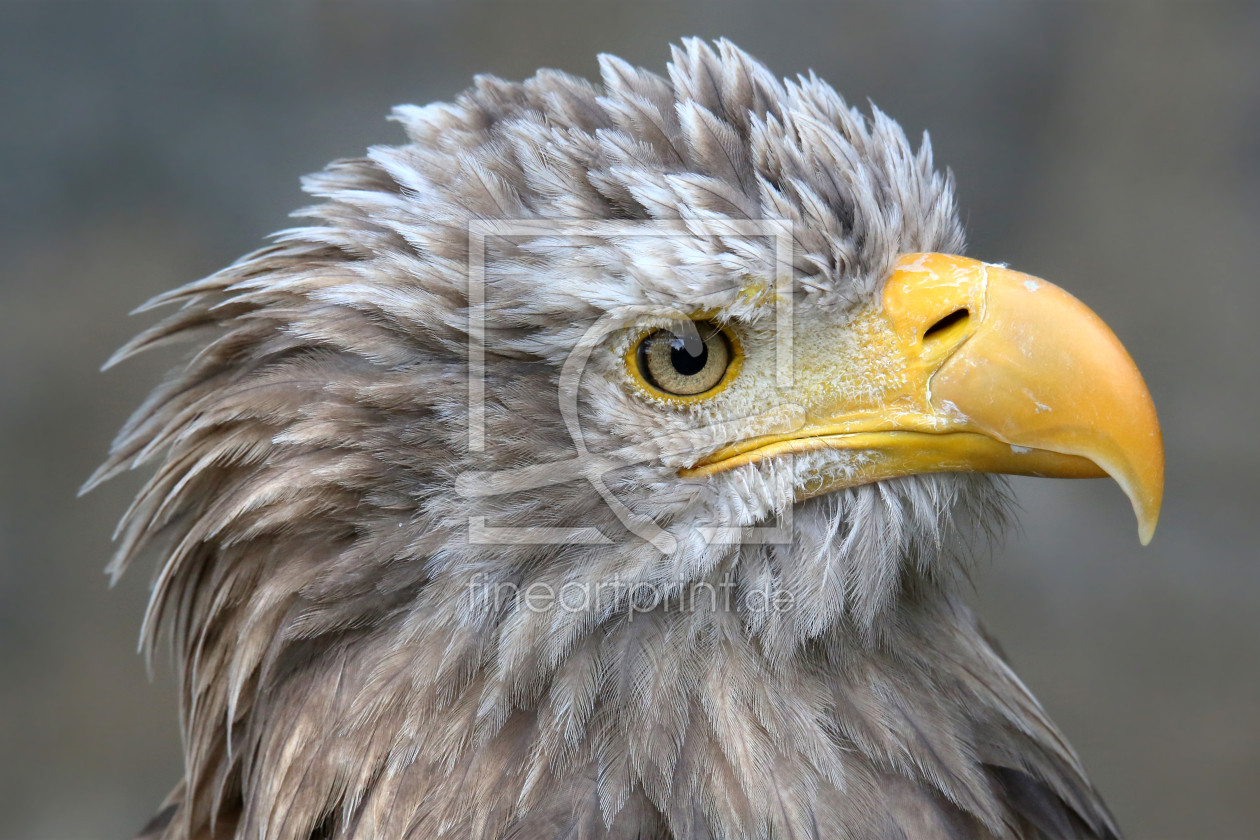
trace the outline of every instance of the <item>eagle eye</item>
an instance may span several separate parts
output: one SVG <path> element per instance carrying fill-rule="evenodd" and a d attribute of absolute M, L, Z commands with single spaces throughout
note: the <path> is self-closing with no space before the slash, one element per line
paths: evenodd
<path fill-rule="evenodd" d="M 650 332 L 639 341 L 633 353 L 633 371 L 637 378 L 654 390 L 673 397 L 703 397 L 716 390 L 729 379 L 736 356 L 736 349 L 726 331 L 711 321 L 698 320 L 676 330 L 660 329 Z"/>

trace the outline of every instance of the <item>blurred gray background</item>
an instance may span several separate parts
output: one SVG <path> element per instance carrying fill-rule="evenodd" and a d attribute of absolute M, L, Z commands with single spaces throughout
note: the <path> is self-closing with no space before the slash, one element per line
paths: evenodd
<path fill-rule="evenodd" d="M 370 144 L 402 140 L 384 117 L 392 104 L 452 98 L 480 71 L 520 80 L 542 65 L 596 77 L 595 54 L 605 50 L 662 73 L 671 43 L 686 35 L 728 36 L 785 76 L 813 68 L 856 104 L 871 98 L 915 135 L 930 128 L 938 161 L 956 172 L 973 255 L 1046 277 L 1080 296 L 1110 323 L 1144 371 L 1160 412 L 1169 453 L 1165 508 L 1153 545 L 1141 549 L 1127 501 L 1111 482 L 1016 481 L 1023 522 L 977 569 L 976 602 L 1020 672 L 1070 737 L 1131 838 L 1238 840 L 1260 836 L 1260 633 L 1258 345 L 1260 341 L 1260 4 L 1253 2 L 1011 2 L 976 0 L 897 2 L 477 1 L 67 2 L 0 2 L 0 839 L 125 840 L 147 819 L 180 773 L 171 669 L 159 663 L 152 683 L 134 650 L 150 569 L 136 568 L 111 592 L 103 575 L 111 528 L 139 483 L 133 476 L 76 501 L 75 490 L 102 458 L 112 434 L 173 358 L 149 357 L 102 375 L 97 366 L 152 317 L 126 314 L 150 295 L 212 272 L 287 224 L 286 212 L 305 203 L 297 177 Z"/>

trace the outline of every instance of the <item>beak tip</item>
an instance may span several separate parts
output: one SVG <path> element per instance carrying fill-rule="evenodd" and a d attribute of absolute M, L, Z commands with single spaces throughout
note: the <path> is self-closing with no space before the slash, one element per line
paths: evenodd
<path fill-rule="evenodd" d="M 1139 508 L 1135 505 L 1138 521 L 1138 533 L 1141 545 L 1145 547 L 1149 545 L 1154 535 L 1159 517 L 1159 507 L 1157 503 L 1154 507 Z"/>
<path fill-rule="evenodd" d="M 1132 503 L 1134 512 L 1138 521 L 1138 534 L 1142 546 L 1149 545 L 1154 535 L 1161 511 L 1163 496 L 1162 457 L 1158 473 L 1153 476 L 1146 476 L 1144 481 L 1119 481 Z"/>

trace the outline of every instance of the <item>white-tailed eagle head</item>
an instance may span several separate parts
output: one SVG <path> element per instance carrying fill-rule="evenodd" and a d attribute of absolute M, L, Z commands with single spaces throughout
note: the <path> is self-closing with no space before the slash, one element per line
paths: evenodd
<path fill-rule="evenodd" d="M 148 627 L 169 626 L 182 665 L 188 774 L 158 832 L 251 837 L 587 836 L 741 837 L 870 836 L 929 817 L 992 837 L 1041 820 L 1107 837 L 1111 824 L 1065 744 L 992 650 L 954 590 L 959 530 L 992 528 L 1002 514 L 1000 474 L 1115 478 L 1130 497 L 1146 542 L 1159 512 L 1164 459 L 1153 405 L 1135 365 L 1103 321 L 1058 286 L 966 256 L 951 183 L 884 113 L 861 114 L 814 75 L 783 82 L 729 43 L 686 42 L 664 78 L 603 56 L 601 86 L 547 70 L 520 84 L 484 77 L 452 103 L 395 109 L 408 140 L 333 164 L 305 184 L 319 202 L 269 247 L 155 301 L 183 305 L 119 354 L 192 337 L 198 348 L 124 428 L 99 478 L 156 458 L 161 465 L 125 519 L 115 571 L 157 538 L 163 551 Z"/>

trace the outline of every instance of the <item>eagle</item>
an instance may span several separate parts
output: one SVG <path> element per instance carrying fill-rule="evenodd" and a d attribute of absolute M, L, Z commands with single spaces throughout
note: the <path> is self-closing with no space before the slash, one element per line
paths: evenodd
<path fill-rule="evenodd" d="M 119 351 L 110 364 L 155 346 L 191 341 L 191 352 L 127 421 L 89 487 L 133 467 L 156 465 L 119 526 L 112 576 L 143 552 L 159 558 L 142 634 L 149 651 L 169 645 L 178 673 L 185 774 L 141 836 L 150 840 L 638 840 L 1118 838 L 1121 832 L 1068 744 L 986 634 L 966 600 L 969 559 L 1008 518 L 1006 475 L 1116 479 L 1131 500 L 1144 544 L 1154 531 L 1163 489 L 1163 448 L 1154 406 L 1137 367 L 1110 329 L 1074 296 L 1043 280 L 967 257 L 950 174 L 936 171 L 927 135 L 917 149 L 885 113 L 855 109 L 814 73 L 783 81 L 728 40 L 674 46 L 666 78 L 603 54 L 600 84 L 548 69 L 519 84 L 484 75 L 453 101 L 393 110 L 407 141 L 333 163 L 303 183 L 317 202 L 262 250 L 145 304 L 178 306 Z"/>

